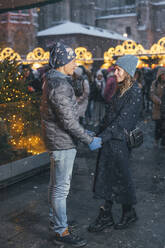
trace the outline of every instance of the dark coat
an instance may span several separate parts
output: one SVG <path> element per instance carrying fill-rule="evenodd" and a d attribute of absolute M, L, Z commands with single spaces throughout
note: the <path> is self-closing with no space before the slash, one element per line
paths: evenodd
<path fill-rule="evenodd" d="M 107 107 L 104 123 L 101 128 L 102 130 L 99 135 L 103 140 L 103 146 L 99 153 L 96 172 L 95 176 L 95 180 L 94 187 L 95 197 L 100 198 L 107 200 L 114 200 L 119 203 L 124 204 L 136 204 L 136 198 L 132 181 L 129 167 L 130 161 L 130 150 L 127 145 L 126 137 L 124 129 L 126 129 L 128 132 L 135 129 L 138 120 L 142 105 L 142 100 L 141 91 L 135 82 L 132 87 L 124 93 L 124 95 L 120 97 L 119 92 L 114 95 L 111 100 Z"/>
<path fill-rule="evenodd" d="M 165 68 L 159 68 L 157 73 L 156 80 L 152 82 L 151 88 L 150 91 L 150 97 L 153 103 L 152 112 L 152 119 L 155 120 L 159 120 L 161 119 L 160 106 L 160 102 L 163 95 L 163 92 L 165 88 L 165 83 L 163 82 L 161 82 L 160 78 L 161 74 L 165 74 Z"/>
<path fill-rule="evenodd" d="M 87 134 L 83 127 L 79 123 L 79 109 L 74 92 L 73 88 L 67 80 L 67 76 L 53 69 L 51 69 L 47 74 L 43 88 L 43 93 L 41 107 L 42 127 L 44 139 L 46 147 L 49 151 L 60 150 L 75 148 L 78 140 L 84 143 L 89 144 L 92 142 L 93 138 Z"/>

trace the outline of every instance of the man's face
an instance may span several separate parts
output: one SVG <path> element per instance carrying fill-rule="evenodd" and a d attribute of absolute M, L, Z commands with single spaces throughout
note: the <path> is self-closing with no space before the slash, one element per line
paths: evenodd
<path fill-rule="evenodd" d="M 65 74 L 69 75 L 73 75 L 74 72 L 77 67 L 76 60 L 75 58 L 74 60 L 73 60 L 64 66 L 64 68 Z"/>
<path fill-rule="evenodd" d="M 125 75 L 125 73 L 124 69 L 120 68 L 122 67 L 117 66 L 116 65 L 114 74 L 116 77 L 116 79 L 118 83 L 124 81 L 126 73 Z"/>

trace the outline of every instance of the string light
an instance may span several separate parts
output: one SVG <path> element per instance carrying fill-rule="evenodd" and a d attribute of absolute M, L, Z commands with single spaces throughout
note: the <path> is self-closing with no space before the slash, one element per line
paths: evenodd
<path fill-rule="evenodd" d="M 2 67 L 3 65 L 7 73 L 1 75 L 2 79 L 2 86 L 0 90 L 0 113 L 3 118 L 3 120 L 6 124 L 9 136 L 9 143 L 13 148 L 13 149 L 18 151 L 35 155 L 45 151 L 45 147 L 41 137 L 40 132 L 39 115 L 38 117 L 39 111 L 38 112 L 39 104 L 39 99 L 32 99 L 37 96 L 28 94 L 27 87 L 24 83 L 22 74 L 17 72 L 17 63 L 13 62 L 11 64 L 6 60 L 0 63 Z M 33 133 L 37 133 L 34 135 Z"/>

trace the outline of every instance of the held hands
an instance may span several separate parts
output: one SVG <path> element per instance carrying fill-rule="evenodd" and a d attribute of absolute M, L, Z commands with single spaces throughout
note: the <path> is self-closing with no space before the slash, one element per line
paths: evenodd
<path fill-rule="evenodd" d="M 89 148 L 92 152 L 93 151 L 102 147 L 102 139 L 99 137 L 94 137 L 93 141 L 89 144 Z"/>

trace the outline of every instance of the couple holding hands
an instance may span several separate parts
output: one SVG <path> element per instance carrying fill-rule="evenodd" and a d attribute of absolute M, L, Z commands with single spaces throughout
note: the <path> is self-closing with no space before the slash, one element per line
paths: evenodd
<path fill-rule="evenodd" d="M 45 144 L 50 156 L 50 179 L 48 195 L 50 209 L 49 216 L 50 223 L 49 228 L 54 232 L 54 242 L 57 244 L 68 244 L 78 248 L 86 245 L 87 241 L 73 234 L 70 229 L 68 224 L 66 212 L 66 199 L 69 192 L 72 175 L 73 166 L 76 154 L 76 149 L 78 141 L 82 142 L 88 145 L 91 151 L 99 149 L 98 159 L 94 185 L 94 196 L 104 200 L 104 205 L 100 207 L 98 216 L 89 226 L 88 230 L 91 232 L 99 232 L 106 228 L 114 227 L 116 229 L 123 229 L 138 219 L 133 205 L 136 204 L 136 197 L 129 167 L 131 149 L 128 147 L 125 133 L 125 129 L 129 132 L 135 128 L 140 114 L 142 101 L 141 92 L 137 84 L 133 80 L 138 60 L 134 55 L 126 55 L 117 59 L 115 66 L 115 73 L 117 84 L 117 89 L 107 106 L 106 113 L 104 120 L 101 124 L 99 132 L 95 138 L 92 132 L 83 128 L 79 122 L 79 110 L 73 88 L 68 82 L 68 76 L 73 74 L 76 67 L 75 56 L 74 50 L 57 41 L 52 47 L 50 51 L 49 70 L 46 75 L 43 91 L 41 107 L 42 128 Z M 114 201 L 122 205 L 122 216 L 120 222 L 115 224 L 112 213 L 112 207 Z"/>

